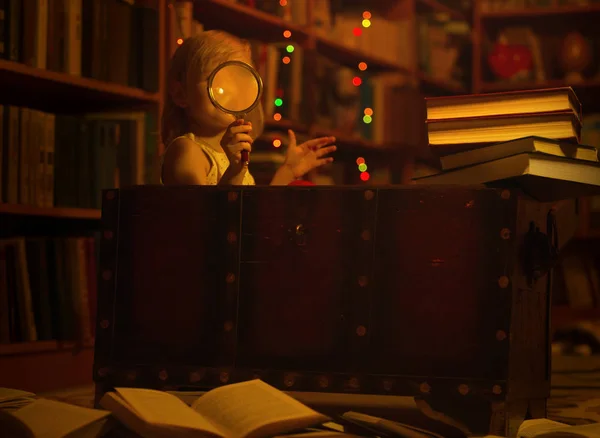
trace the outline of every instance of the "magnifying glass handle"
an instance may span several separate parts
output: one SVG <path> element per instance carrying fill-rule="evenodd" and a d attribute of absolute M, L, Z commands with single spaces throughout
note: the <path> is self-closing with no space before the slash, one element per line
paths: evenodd
<path fill-rule="evenodd" d="M 247 166 L 249 162 L 249 152 L 246 150 L 242 150 L 241 153 L 241 162 L 243 166 Z M 238 114 L 236 115 L 238 120 L 243 119 L 245 116 L 245 114 Z"/>

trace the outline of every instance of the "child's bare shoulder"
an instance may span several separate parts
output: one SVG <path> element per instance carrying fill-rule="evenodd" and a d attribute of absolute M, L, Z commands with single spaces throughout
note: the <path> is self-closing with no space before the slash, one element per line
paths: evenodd
<path fill-rule="evenodd" d="M 165 152 L 163 159 L 163 182 L 188 183 L 204 183 L 205 176 L 210 168 L 210 164 L 206 155 L 200 146 L 192 140 L 186 137 L 179 137 L 170 143 Z"/>
<path fill-rule="evenodd" d="M 204 163 L 208 164 L 208 159 L 200 146 L 190 138 L 183 136 L 175 139 L 170 143 L 165 153 L 165 161 L 177 162 L 182 160 L 185 161 L 190 161 L 198 163 Z"/>

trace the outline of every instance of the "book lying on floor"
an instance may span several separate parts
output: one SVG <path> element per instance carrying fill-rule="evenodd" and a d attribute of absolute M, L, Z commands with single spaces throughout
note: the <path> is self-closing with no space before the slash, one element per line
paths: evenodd
<path fill-rule="evenodd" d="M 470 118 L 438 121 L 427 124 L 429 144 L 433 152 L 438 155 L 443 156 L 488 145 L 499 142 L 505 142 L 529 136 L 534 136 L 558 140 L 564 140 L 579 143 L 581 132 L 581 122 L 570 112 L 562 112 L 560 113 L 551 113 L 494 117 Z"/>
<path fill-rule="evenodd" d="M 43 399 L 38 399 L 17 410 L 11 411 L 0 410 L 0 435 L 15 438 L 61 438 L 65 437 L 72 438 L 92 438 L 101 437 L 108 433 L 113 428 L 114 424 L 108 411 L 85 408 L 65 403 Z"/>
<path fill-rule="evenodd" d="M 595 438 L 600 437 L 600 423 L 573 426 L 547 419 L 534 419 L 524 421 L 519 428 L 517 434 L 517 438 Z"/>
<path fill-rule="evenodd" d="M 535 153 L 525 153 L 462 168 L 414 179 L 415 184 L 444 184 L 451 185 L 480 184 L 524 176 L 532 176 L 583 184 L 600 187 L 600 166 L 596 164 Z"/>
<path fill-rule="evenodd" d="M 473 117 L 497 116 L 516 114 L 524 114 L 559 111 L 570 111 L 580 119 L 582 111 L 580 102 L 571 87 L 554 88 L 467 95 L 426 98 L 427 114 L 427 121 Z"/>
<path fill-rule="evenodd" d="M 238 438 L 252 438 L 271 437 L 287 433 L 300 432 L 307 428 L 321 425 L 330 421 L 329 418 L 311 409 L 286 394 L 259 380 L 252 380 L 228 385 L 214 389 L 201 396 L 189 406 L 174 395 L 162 391 L 134 388 L 115 388 L 115 391 L 106 393 L 99 402 L 102 407 L 112 412 L 115 417 L 128 428 L 143 436 L 167 435 L 175 438 L 195 436 Z M 331 431 L 326 436 L 349 436 L 339 432 Z"/>
<path fill-rule="evenodd" d="M 345 420 L 351 424 L 363 428 L 362 430 L 356 430 L 362 434 L 366 430 L 377 436 L 386 436 L 406 438 L 443 438 L 442 435 L 409 425 L 357 412 L 349 411 L 341 415 L 341 420 Z"/>
<path fill-rule="evenodd" d="M 24 391 L 8 388 L 0 388 L 0 410 L 14 410 L 19 409 L 30 404 L 36 400 L 36 395 L 32 393 Z"/>
<path fill-rule="evenodd" d="M 463 167 L 485 162 L 491 161 L 526 152 L 537 152 L 555 156 L 599 163 L 599 151 L 594 147 L 536 137 L 526 137 L 511 141 L 494 144 L 486 147 L 470 150 L 446 156 L 440 157 L 440 161 L 442 169 L 446 170 Z"/>

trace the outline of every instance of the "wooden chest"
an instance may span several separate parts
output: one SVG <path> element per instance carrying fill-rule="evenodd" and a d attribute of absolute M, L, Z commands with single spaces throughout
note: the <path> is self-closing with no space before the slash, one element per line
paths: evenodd
<path fill-rule="evenodd" d="M 401 188 L 250 187 L 244 188 L 143 186 L 104 192 L 94 375 L 98 396 L 115 386 L 137 386 L 178 390 L 204 389 L 257 377 L 283 390 L 415 397 L 423 411 L 440 413 L 471 433 L 513 434 L 525 416 L 544 417 L 549 388 L 549 271 L 555 254 L 553 205 L 530 200 L 516 190 L 469 187 L 417 186 Z"/>

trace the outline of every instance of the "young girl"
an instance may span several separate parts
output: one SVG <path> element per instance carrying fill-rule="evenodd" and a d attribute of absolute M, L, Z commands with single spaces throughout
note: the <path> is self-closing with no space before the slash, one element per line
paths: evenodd
<path fill-rule="evenodd" d="M 207 78 L 216 67 L 225 61 L 238 60 L 251 64 L 251 54 L 249 44 L 229 34 L 219 31 L 208 31 L 186 40 L 175 52 L 167 79 L 168 92 L 162 120 L 162 139 L 166 147 L 161 172 L 162 184 L 203 185 L 230 184 L 235 185 L 251 185 L 256 184 L 246 165 L 241 162 L 241 150 L 251 151 L 253 142 L 263 131 L 263 113 L 261 105 L 247 115 L 246 120 L 238 120 L 215 107 L 210 101 L 207 89 Z M 333 137 L 322 137 L 297 145 L 293 131 L 289 130 L 289 145 L 284 164 L 277 170 L 271 182 L 272 185 L 286 185 L 315 168 L 333 161 L 328 155 L 336 150 Z"/>

